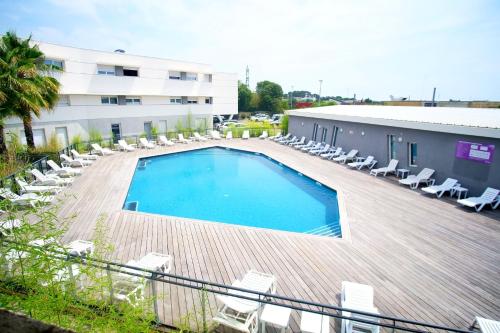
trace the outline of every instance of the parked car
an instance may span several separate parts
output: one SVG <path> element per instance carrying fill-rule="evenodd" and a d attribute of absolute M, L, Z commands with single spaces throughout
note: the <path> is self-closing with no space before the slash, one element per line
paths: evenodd
<path fill-rule="evenodd" d="M 277 125 L 281 124 L 282 119 L 284 115 L 282 114 L 273 114 L 270 120 L 271 120 L 270 123 L 273 124 Z"/>
<path fill-rule="evenodd" d="M 231 126 L 236 127 L 243 127 L 247 126 L 245 124 L 234 121 L 226 121 L 220 125 L 218 129 L 225 129 L 231 127 Z"/>
<path fill-rule="evenodd" d="M 262 121 L 269 120 L 269 116 L 263 113 L 258 113 L 250 117 L 250 120 L 255 121 Z"/>

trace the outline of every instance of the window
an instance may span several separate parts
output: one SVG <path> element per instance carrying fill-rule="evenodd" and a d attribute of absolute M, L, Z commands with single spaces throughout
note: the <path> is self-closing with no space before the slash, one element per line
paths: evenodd
<path fill-rule="evenodd" d="M 180 97 L 171 97 L 170 100 L 170 104 L 182 104 L 182 98 Z"/>
<path fill-rule="evenodd" d="M 316 141 L 317 133 L 319 126 L 317 123 L 314 123 L 312 136 L 312 140 L 315 141 Z"/>
<path fill-rule="evenodd" d="M 101 104 L 106 104 L 110 105 L 115 104 L 115 105 L 118 104 L 118 97 L 114 96 L 101 96 Z"/>
<path fill-rule="evenodd" d="M 64 147 L 67 147 L 69 144 L 67 129 L 67 127 L 57 127 L 55 128 L 56 134 L 56 136 L 59 143 L 60 144 Z"/>
<path fill-rule="evenodd" d="M 187 99 L 187 104 L 198 104 L 198 100 L 196 99 Z"/>
<path fill-rule="evenodd" d="M 138 77 L 138 69 L 134 68 L 124 68 L 123 71 L 123 76 L 131 76 Z"/>
<path fill-rule="evenodd" d="M 197 74 L 195 73 L 186 73 L 186 80 L 191 81 L 197 81 Z"/>
<path fill-rule="evenodd" d="M 204 82 L 212 82 L 212 74 L 204 74 L 203 79 Z"/>
<path fill-rule="evenodd" d="M 33 129 L 33 135 L 34 143 L 36 147 L 45 146 L 47 143 L 45 133 L 45 129 L 41 128 L 43 129 Z M 21 143 L 25 145 L 27 144 L 26 138 L 24 130 L 21 130 L 20 133 Z"/>
<path fill-rule="evenodd" d="M 45 59 L 44 61 L 45 65 L 47 65 L 50 69 L 63 70 L 63 61 L 61 60 L 49 59 Z"/>
<path fill-rule="evenodd" d="M 59 100 L 58 98 L 57 106 L 68 106 L 70 105 L 69 96 L 67 95 L 59 95 Z"/>
<path fill-rule="evenodd" d="M 125 104 L 128 105 L 140 105 L 141 103 L 141 98 L 139 97 L 126 97 L 125 100 Z"/>
<path fill-rule="evenodd" d="M 396 159 L 396 136 L 394 135 L 388 135 L 388 158 L 389 160 L 394 159 Z"/>
<path fill-rule="evenodd" d="M 158 123 L 158 132 L 161 133 L 167 133 L 167 132 L 168 127 L 167 120 L 160 120 Z"/>
<path fill-rule="evenodd" d="M 417 143 L 408 143 L 408 165 L 411 166 L 417 166 Z"/>
<path fill-rule="evenodd" d="M 115 66 L 99 65 L 97 67 L 97 74 L 102 75 L 106 75 L 115 76 L 116 74 L 115 70 Z"/>
<path fill-rule="evenodd" d="M 181 75 L 179 71 L 169 71 L 169 79 L 174 80 L 179 80 L 181 79 Z"/>
<path fill-rule="evenodd" d="M 212 97 L 206 97 L 205 100 L 205 104 L 212 104 Z"/>
<path fill-rule="evenodd" d="M 114 144 L 115 143 L 117 143 L 121 138 L 121 129 L 120 124 L 111 124 L 111 130 Z"/>
<path fill-rule="evenodd" d="M 321 142 L 326 142 L 327 133 L 327 129 L 325 126 L 322 130 L 321 138 Z"/>
<path fill-rule="evenodd" d="M 337 135 L 338 131 L 338 127 L 334 126 L 333 125 L 331 140 L 330 144 L 333 148 L 336 144 Z"/>

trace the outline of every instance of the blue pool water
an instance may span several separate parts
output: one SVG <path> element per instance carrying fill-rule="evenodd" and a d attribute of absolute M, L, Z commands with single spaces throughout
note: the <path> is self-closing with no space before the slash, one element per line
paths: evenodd
<path fill-rule="evenodd" d="M 248 226 L 339 237 L 341 233 L 337 197 L 337 192 L 263 155 L 224 148 L 209 148 L 185 152 L 165 155 L 139 160 L 123 208 L 143 212 L 213 221 Z"/>

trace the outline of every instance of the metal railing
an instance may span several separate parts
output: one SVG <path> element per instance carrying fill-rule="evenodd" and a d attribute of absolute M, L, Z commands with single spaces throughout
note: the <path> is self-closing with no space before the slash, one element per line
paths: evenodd
<path fill-rule="evenodd" d="M 87 258 L 83 259 L 77 255 L 60 251 L 47 250 L 49 256 L 55 259 L 67 261 L 70 268 L 74 263 L 90 266 L 104 271 L 111 278 L 111 273 L 118 273 L 133 277 L 143 278 L 150 284 L 154 312 L 157 319 L 156 324 L 176 329 L 175 321 L 166 322 L 160 318 L 158 300 L 177 301 L 170 297 L 166 298 L 159 294 L 159 286 L 170 287 L 179 287 L 213 295 L 222 295 L 257 302 L 262 305 L 269 304 L 287 308 L 296 311 L 295 315 L 302 311 L 322 315 L 340 320 L 346 320 L 382 328 L 388 332 L 402 331 L 416 333 L 426 333 L 432 331 L 438 331 L 458 333 L 472 333 L 469 329 L 449 327 L 443 325 L 380 314 L 373 313 L 326 304 L 269 293 L 264 293 L 223 284 L 158 271 L 154 271 L 110 261 Z M 110 303 L 113 303 L 113 282 L 110 278 L 109 291 Z M 0 240 L 3 244 L 22 245 L 4 238 Z M 29 247 L 28 251 L 40 253 L 40 247 Z M 204 328 L 207 320 L 205 310 L 202 319 Z M 22 244 L 24 252 L 28 245 Z M 71 278 L 75 277 L 70 273 Z"/>

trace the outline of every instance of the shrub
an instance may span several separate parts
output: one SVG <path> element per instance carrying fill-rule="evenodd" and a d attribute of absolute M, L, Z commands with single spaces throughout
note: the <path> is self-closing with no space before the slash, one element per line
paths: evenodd
<path fill-rule="evenodd" d="M 93 128 L 89 130 L 89 141 L 92 143 L 99 143 L 99 145 L 102 141 L 103 140 L 102 135 L 99 130 Z"/>
<path fill-rule="evenodd" d="M 283 133 L 288 133 L 288 130 L 289 118 L 288 114 L 285 114 L 282 118 L 281 122 L 281 126 L 280 126 Z"/>

